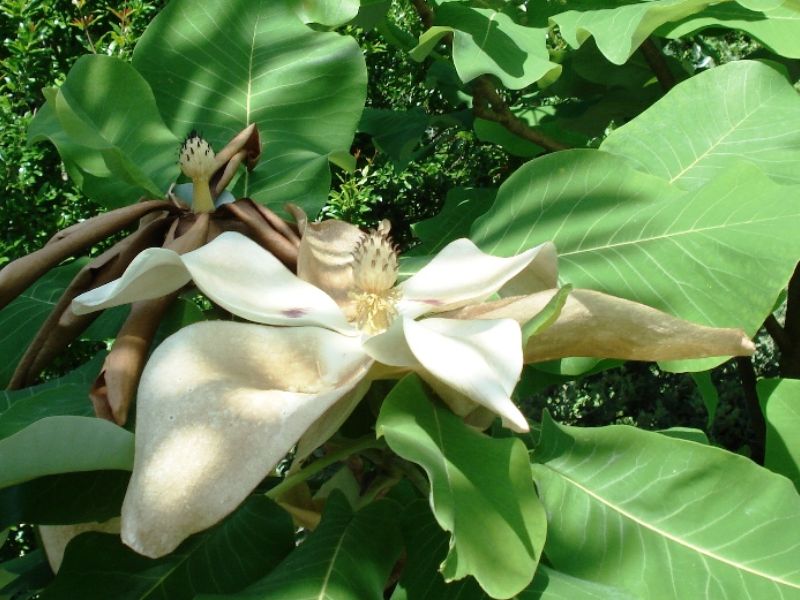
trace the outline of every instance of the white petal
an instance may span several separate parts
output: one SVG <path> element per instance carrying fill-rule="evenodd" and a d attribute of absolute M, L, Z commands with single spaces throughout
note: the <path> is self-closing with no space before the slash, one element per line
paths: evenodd
<path fill-rule="evenodd" d="M 196 284 L 210 299 L 235 315 L 255 322 L 276 325 L 319 325 L 340 331 L 355 333 L 336 303 L 322 290 L 298 278 L 267 250 L 245 236 L 235 232 L 225 232 L 203 247 L 182 256 L 184 262 Z"/>
<path fill-rule="evenodd" d="M 473 401 L 484 406 L 500 416 L 507 427 L 520 432 L 529 431 L 527 422 L 510 397 L 521 373 L 523 359 L 522 355 L 520 326 L 511 319 L 462 321 L 436 318 L 427 319 L 417 322 L 404 318 L 403 327 L 408 346 L 424 369 L 422 377 L 430 376 Z"/>
<path fill-rule="evenodd" d="M 548 246 L 544 244 L 515 256 L 506 258 L 492 256 L 483 252 L 469 239 L 461 238 L 450 243 L 423 268 L 400 285 L 404 296 L 398 306 L 399 313 L 412 317 L 427 313 L 448 310 L 484 300 L 496 292 L 505 284 L 525 269 L 537 256 L 543 248 L 547 251 Z"/>
<path fill-rule="evenodd" d="M 371 362 L 360 350 L 360 339 L 317 327 L 279 328 L 232 322 L 211 321 L 192 325 L 171 336 L 154 352 L 142 376 L 138 397 L 135 458 L 132 478 L 122 507 L 122 536 L 125 543 L 146 556 L 159 557 L 173 550 L 186 536 L 213 525 L 237 507 L 317 419 L 338 400 L 357 385 Z"/>
<path fill-rule="evenodd" d="M 397 318 L 386 331 L 371 337 L 365 337 L 363 343 L 363 350 L 379 363 L 393 367 L 408 368 L 415 368 L 421 365 L 409 347 L 406 340 L 404 323 L 407 319 Z"/>
<path fill-rule="evenodd" d="M 127 268 L 121 277 L 104 285 L 77 296 L 73 301 L 71 307 L 73 312 L 80 315 L 106 308 L 142 300 L 147 300 L 161 297 L 181 288 L 191 280 L 191 276 L 177 253 L 171 250 L 160 248 L 149 248 L 137 255 Z"/>
<path fill-rule="evenodd" d="M 557 251 L 555 245 L 551 242 L 546 242 L 537 247 L 538 251 L 534 259 L 522 271 L 512 278 L 499 290 L 499 294 L 505 297 L 519 295 L 525 295 L 558 287 Z"/>

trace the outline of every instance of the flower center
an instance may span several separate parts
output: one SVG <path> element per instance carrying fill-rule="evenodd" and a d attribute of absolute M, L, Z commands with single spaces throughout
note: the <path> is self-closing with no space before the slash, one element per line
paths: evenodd
<path fill-rule="evenodd" d="M 192 208 L 195 213 L 208 212 L 213 212 L 215 207 L 211 193 L 209 181 L 216 169 L 215 154 L 209 143 L 201 137 L 193 130 L 182 144 L 179 155 L 179 164 L 182 171 L 186 176 L 192 179 L 193 188 Z"/>
<path fill-rule="evenodd" d="M 353 278 L 355 289 L 348 294 L 355 303 L 355 322 L 358 327 L 368 333 L 373 334 L 386 330 L 397 315 L 396 304 L 400 296 L 400 291 L 394 288 L 397 277 L 398 261 L 397 252 L 389 235 L 390 225 L 389 220 L 383 220 L 377 228 L 362 235 L 353 253 Z"/>

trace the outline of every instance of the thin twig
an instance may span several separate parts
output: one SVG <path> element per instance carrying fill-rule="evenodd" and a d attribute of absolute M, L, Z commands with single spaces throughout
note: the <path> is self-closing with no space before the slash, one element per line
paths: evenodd
<path fill-rule="evenodd" d="M 641 45 L 639 49 L 648 65 L 653 72 L 662 88 L 666 93 L 676 85 L 676 80 L 667 63 L 664 56 L 651 38 L 647 38 Z"/>
<path fill-rule="evenodd" d="M 552 138 L 541 132 L 532 128 L 522 119 L 518 117 L 510 110 L 505 101 L 499 93 L 489 77 L 485 76 L 480 76 L 473 81 L 473 113 L 477 117 L 499 123 L 512 133 L 537 145 L 549 151 L 567 150 L 570 146 Z"/>
<path fill-rule="evenodd" d="M 412 3 L 422 22 L 425 28 L 429 28 L 433 25 L 435 18 L 434 12 L 428 4 L 423 0 L 412 0 Z"/>
<path fill-rule="evenodd" d="M 354 454 L 373 448 L 384 448 L 385 442 L 381 439 L 376 439 L 372 436 L 366 436 L 357 440 L 352 444 L 344 447 L 317 460 L 301 470 L 287 477 L 278 484 L 266 492 L 266 496 L 274 500 L 278 499 L 286 492 L 332 464 L 343 460 Z"/>
<path fill-rule="evenodd" d="M 486 74 L 476 78 L 472 83 L 473 99 L 473 114 L 477 117 L 500 124 L 510 132 L 549 151 L 566 150 L 571 147 L 552 138 L 529 126 L 527 122 L 515 115 L 498 92 L 492 80 Z M 425 28 L 430 28 L 435 21 L 435 14 L 432 8 L 423 0 L 411 0 Z M 452 45 L 452 36 L 445 36 L 442 40 L 443 44 Z"/>

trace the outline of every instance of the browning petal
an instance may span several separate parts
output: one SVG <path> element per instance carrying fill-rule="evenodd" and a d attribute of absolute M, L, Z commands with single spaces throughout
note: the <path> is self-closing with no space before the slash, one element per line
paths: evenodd
<path fill-rule="evenodd" d="M 318 223 L 306 223 L 298 251 L 297 273 L 298 277 L 320 288 L 333 298 L 347 315 L 351 316 L 353 303 L 348 294 L 354 288 L 352 267 L 354 250 L 364 234 L 356 227 L 343 221 L 326 220 Z"/>
<path fill-rule="evenodd" d="M 136 389 L 151 346 L 161 320 L 176 298 L 179 292 L 165 296 L 133 304 L 129 315 L 119 332 L 112 348 L 105 360 L 103 366 L 90 391 L 90 396 L 97 416 L 124 426 L 131 405 L 135 397 Z M 197 218 L 188 231 L 178 238 L 174 238 L 177 222 L 173 224 L 164 245 L 182 254 L 191 251 L 204 244 L 208 233 L 209 217 L 208 213 L 201 213 Z"/>
<path fill-rule="evenodd" d="M 249 229 L 250 236 L 263 247 L 268 250 L 291 270 L 295 271 L 297 267 L 298 248 L 270 224 L 250 199 L 242 199 L 222 207 L 247 225 Z"/>
<path fill-rule="evenodd" d="M 687 321 L 642 304 L 590 290 L 578 289 L 571 292 L 557 320 L 545 330 L 530 338 L 524 353 L 526 363 L 576 356 L 633 360 L 658 361 L 723 356 L 751 355 L 755 348 L 743 331 L 737 329 L 708 327 Z M 523 324 L 542 310 L 557 290 L 553 289 L 521 297 L 516 297 L 463 308 L 446 315 L 458 319 L 483 319 L 512 318 Z"/>
<path fill-rule="evenodd" d="M 152 342 L 162 318 L 177 297 L 177 292 L 160 298 L 134 303 L 129 316 L 120 330 L 98 376 L 90 389 L 89 395 L 97 416 L 111 421 L 121 426 L 125 424 L 130 407 L 135 397 L 136 389 Z"/>
<path fill-rule="evenodd" d="M 102 214 L 82 222 L 55 236 L 44 247 L 37 251 L 13 261 L 0 271 L 0 310 L 37 279 L 64 259 L 98 242 L 112 234 L 126 227 L 150 212 L 164 210 L 173 212 L 177 210 L 171 203 L 159 200 L 149 200 Z"/>
<path fill-rule="evenodd" d="M 98 314 L 76 315 L 69 308 L 73 299 L 81 293 L 117 278 L 140 251 L 148 247 L 161 244 L 167 229 L 172 221 L 172 217 L 162 217 L 133 233 L 93 260 L 78 273 L 64 292 L 47 319 L 42 325 L 17 366 L 9 385 L 9 389 L 17 389 L 33 382 L 37 375 L 82 332 L 91 324 Z"/>

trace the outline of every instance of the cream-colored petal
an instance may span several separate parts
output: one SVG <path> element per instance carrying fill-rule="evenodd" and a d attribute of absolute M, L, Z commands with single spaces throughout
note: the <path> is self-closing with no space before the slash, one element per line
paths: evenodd
<path fill-rule="evenodd" d="M 364 335 L 363 342 L 363 350 L 376 361 L 381 364 L 394 368 L 407 369 L 415 369 L 419 367 L 420 363 L 409 347 L 405 334 L 405 322 L 412 319 L 397 318 L 386 331 L 370 337 Z"/>
<path fill-rule="evenodd" d="M 654 361 L 753 354 L 754 347 L 743 331 L 737 329 L 715 328 L 695 324 L 641 304 L 595 291 L 580 289 L 571 291 L 557 320 L 545 330 L 530 339 L 525 350 L 525 362 L 530 363 L 574 356 L 579 356 Z M 512 318 L 522 324 L 541 311 L 557 290 L 550 290 L 525 297 L 511 298 L 463 308 L 447 316 L 460 319 L 485 319 Z"/>
<path fill-rule="evenodd" d="M 546 242 L 538 246 L 539 250 L 534 258 L 522 271 L 512 278 L 499 290 L 499 294 L 504 297 L 520 295 L 526 295 L 558 287 L 558 276 L 557 253 L 555 245 L 551 242 Z"/>
<path fill-rule="evenodd" d="M 135 458 L 132 477 L 122 508 L 122 541 L 146 556 L 159 557 L 173 550 L 186 536 L 213 525 L 237 507 L 317 419 L 339 399 L 355 387 L 367 371 L 370 361 L 360 350 L 360 339 L 317 327 L 268 327 L 243 323 L 213 321 L 194 324 L 172 335 L 154 352 L 142 376 L 138 397 Z"/>
<path fill-rule="evenodd" d="M 522 366 L 521 335 L 519 325 L 511 319 L 459 321 L 450 319 L 432 318 L 417 322 L 404 317 L 403 328 L 408 346 L 424 369 L 420 374 L 426 379 L 430 377 L 477 403 L 482 405 L 501 417 L 505 426 L 520 432 L 529 431 L 527 422 L 510 397 L 521 373 Z"/>
<path fill-rule="evenodd" d="M 157 298 L 178 290 L 191 280 L 191 276 L 177 252 L 162 248 L 149 248 L 137 255 L 127 268 L 121 277 L 106 284 L 77 296 L 71 304 L 71 310 L 79 315 L 119 305 Z"/>
<path fill-rule="evenodd" d="M 543 250 L 547 256 L 550 252 L 547 245 L 540 245 L 516 256 L 505 258 L 492 256 L 483 252 L 469 239 L 461 238 L 450 243 L 425 266 L 399 286 L 403 295 L 398 307 L 399 313 L 412 317 L 431 312 L 445 311 L 486 299 L 523 271 Z"/>
<path fill-rule="evenodd" d="M 298 277 L 322 289 L 337 302 L 349 316 L 352 303 L 348 295 L 354 287 L 352 270 L 353 253 L 363 234 L 357 227 L 342 221 L 327 220 L 322 222 L 306 223 L 298 251 Z"/>
<path fill-rule="evenodd" d="M 39 533 L 46 556 L 53 573 L 57 574 L 63 560 L 65 551 L 69 542 L 80 534 L 88 532 L 113 533 L 118 534 L 120 530 L 120 520 L 118 516 L 103 522 L 95 522 L 66 525 L 39 525 Z"/>
<path fill-rule="evenodd" d="M 225 232 L 206 245 L 182 256 L 183 261 L 199 289 L 217 304 L 236 315 L 254 322 L 275 325 L 318 325 L 342 332 L 355 333 L 336 303 L 320 289 L 298 278 L 269 252 L 245 236 L 235 232 Z"/>

